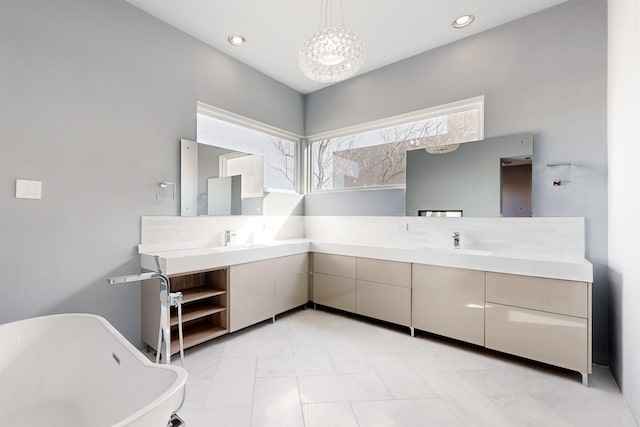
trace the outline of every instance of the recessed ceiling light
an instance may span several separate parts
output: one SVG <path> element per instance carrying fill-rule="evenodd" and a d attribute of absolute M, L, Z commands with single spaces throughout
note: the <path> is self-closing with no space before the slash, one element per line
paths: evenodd
<path fill-rule="evenodd" d="M 474 15 L 467 14 L 469 15 L 463 15 L 459 17 L 452 22 L 452 26 L 455 28 L 462 28 L 467 26 L 473 22 L 475 17 L 474 18 Z"/>
<path fill-rule="evenodd" d="M 243 36 L 235 34 L 233 34 L 228 37 L 228 39 L 229 43 L 235 46 L 239 46 L 245 43 L 247 41 L 246 40 Z"/>

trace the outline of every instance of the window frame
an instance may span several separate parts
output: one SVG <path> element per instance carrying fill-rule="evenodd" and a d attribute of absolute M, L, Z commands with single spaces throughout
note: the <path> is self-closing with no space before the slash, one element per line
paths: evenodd
<path fill-rule="evenodd" d="M 396 184 L 319 190 L 313 190 L 313 143 L 324 140 L 346 136 L 404 124 L 469 110 L 474 105 L 478 110 L 478 140 L 484 139 L 484 95 L 474 97 L 415 111 L 346 127 L 335 130 L 314 134 L 306 137 L 306 153 L 305 160 L 306 178 L 305 194 L 312 194 L 357 191 L 370 191 L 396 189 L 406 189 L 406 184 Z"/>

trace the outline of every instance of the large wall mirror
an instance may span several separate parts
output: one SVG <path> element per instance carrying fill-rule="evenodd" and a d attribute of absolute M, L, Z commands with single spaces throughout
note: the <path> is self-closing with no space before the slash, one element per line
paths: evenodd
<path fill-rule="evenodd" d="M 406 216 L 439 216 L 504 217 L 531 216 L 533 134 L 523 134 L 460 144 L 456 150 L 446 154 L 431 154 L 422 149 L 407 152 Z"/>
<path fill-rule="evenodd" d="M 291 135 L 281 134 L 271 129 L 263 131 L 250 124 L 245 125 L 235 117 L 235 122 L 214 117 L 207 108 L 199 108 L 197 123 L 198 142 L 181 140 L 181 216 L 212 215 L 303 215 L 302 195 L 297 193 L 298 159 L 298 140 Z"/>

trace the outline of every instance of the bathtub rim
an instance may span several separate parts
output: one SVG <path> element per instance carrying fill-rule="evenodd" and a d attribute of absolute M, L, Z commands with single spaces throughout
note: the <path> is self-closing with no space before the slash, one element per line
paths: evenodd
<path fill-rule="evenodd" d="M 105 318 L 99 315 L 88 313 L 63 313 L 61 314 L 56 314 L 33 317 L 0 324 L 0 328 L 21 323 L 34 322 L 38 321 L 42 322 L 48 319 L 71 317 L 77 317 L 90 318 L 96 320 L 110 333 L 115 336 L 125 349 L 144 366 L 149 368 L 173 371 L 177 377 L 168 389 L 155 399 L 135 412 L 118 421 L 113 427 L 125 426 L 135 421 L 171 399 L 173 395 L 182 391 L 184 394 L 188 373 L 183 367 L 163 364 L 156 364 L 144 356 L 141 351 L 137 348 Z M 180 409 L 176 407 L 171 410 L 173 411 Z"/>

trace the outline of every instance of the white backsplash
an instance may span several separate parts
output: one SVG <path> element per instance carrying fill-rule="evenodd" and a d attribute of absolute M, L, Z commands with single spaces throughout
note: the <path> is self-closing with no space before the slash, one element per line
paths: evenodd
<path fill-rule="evenodd" d="M 233 230 L 236 235 L 232 237 L 232 242 L 238 244 L 300 238 L 304 238 L 304 216 L 246 216 L 208 216 L 190 217 L 168 216 L 142 216 L 141 221 L 141 244 L 139 250 L 143 252 L 151 252 L 172 249 L 182 249 L 220 246 L 224 244 L 224 234 L 226 230 Z"/>
<path fill-rule="evenodd" d="M 585 257 L 584 218 L 434 218 L 414 217 L 308 216 L 305 220 L 305 237 L 311 240 L 368 245 L 383 245 L 403 247 L 424 247 L 428 246 L 445 247 L 453 246 L 453 232 L 461 232 L 460 242 L 461 246 L 483 249 L 503 249 L 526 252 L 536 252 L 547 251 L 572 256 Z"/>
<path fill-rule="evenodd" d="M 545 252 L 560 253 L 566 256 L 585 257 L 584 218 L 443 218 L 364 216 L 251 216 L 182 217 L 142 216 L 140 252 L 152 252 L 170 249 L 197 248 L 223 245 L 225 230 L 234 230 L 237 235 L 232 238 L 235 244 L 302 238 L 318 241 L 364 245 L 419 248 L 432 246 L 449 247 L 453 246 L 452 234 L 457 231 L 461 234 L 460 243 L 462 247 L 492 250 L 499 249 L 526 252 Z"/>

